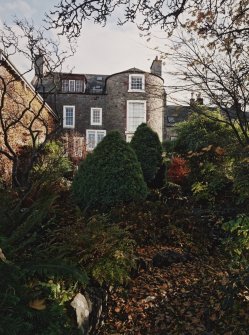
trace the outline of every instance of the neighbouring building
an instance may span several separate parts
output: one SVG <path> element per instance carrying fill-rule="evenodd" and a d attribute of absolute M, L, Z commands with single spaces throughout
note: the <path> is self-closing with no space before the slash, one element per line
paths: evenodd
<path fill-rule="evenodd" d="M 56 73 L 47 75 L 43 61 L 37 62 L 40 66 L 37 70 L 37 74 L 43 73 L 43 78 L 36 75 L 32 82 L 39 90 L 47 102 L 60 118 L 62 127 L 65 132 L 74 131 L 85 139 L 86 146 L 88 151 L 92 151 L 108 132 L 112 130 L 118 130 L 128 142 L 130 141 L 138 125 L 145 122 L 155 131 L 157 132 L 161 141 L 164 139 L 164 123 L 166 103 L 166 96 L 164 88 L 164 81 L 161 76 L 162 74 L 162 61 L 156 58 L 153 62 L 149 73 L 136 68 L 132 68 L 112 75 L 92 74 Z"/>
<path fill-rule="evenodd" d="M 198 106 L 203 105 L 203 99 L 200 94 L 197 94 L 196 99 L 194 98 L 194 94 L 192 91 L 191 97 L 189 103 L 189 105 L 166 105 L 165 117 L 164 124 L 164 140 L 175 140 L 177 137 L 176 129 L 176 125 L 181 122 L 186 121 L 193 111 L 196 111 L 196 105 Z"/>
<path fill-rule="evenodd" d="M 0 49 L 0 178 L 5 182 L 10 183 L 13 175 L 13 169 L 17 170 L 20 169 L 24 170 L 24 166 L 20 166 L 20 156 L 24 149 L 28 147 L 34 147 L 38 144 L 43 142 L 52 131 L 58 122 L 58 118 L 51 108 L 20 73 L 13 64 L 4 54 Z"/>

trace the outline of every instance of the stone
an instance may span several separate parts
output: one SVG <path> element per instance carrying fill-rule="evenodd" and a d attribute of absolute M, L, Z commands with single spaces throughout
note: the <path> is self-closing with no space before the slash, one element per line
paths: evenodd
<path fill-rule="evenodd" d="M 95 334 L 101 319 L 103 307 L 106 305 L 107 297 L 107 292 L 103 289 L 96 287 L 88 287 L 84 294 L 78 292 L 72 301 L 71 306 L 75 309 L 77 320 L 77 324 L 83 335 Z"/>
<path fill-rule="evenodd" d="M 77 293 L 77 294 L 74 298 L 71 303 L 71 306 L 75 309 L 77 320 L 78 327 L 81 329 L 83 334 L 88 334 L 89 322 L 89 316 L 92 310 L 91 302 L 90 304 L 85 297 L 85 296 L 80 293 Z"/>

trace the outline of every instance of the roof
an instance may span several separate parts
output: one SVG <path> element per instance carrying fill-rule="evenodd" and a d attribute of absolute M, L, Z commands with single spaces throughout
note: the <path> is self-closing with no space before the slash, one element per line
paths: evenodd
<path fill-rule="evenodd" d="M 176 105 L 168 105 L 166 106 L 165 121 L 165 125 L 168 126 L 174 126 L 174 124 L 185 121 L 187 120 L 189 115 L 193 112 L 193 109 L 188 105 L 184 106 Z"/>
<path fill-rule="evenodd" d="M 96 74 L 85 74 L 86 80 L 87 80 L 87 84 L 86 93 L 103 93 L 105 86 L 105 82 L 108 75 Z"/>
<path fill-rule="evenodd" d="M 156 74 L 149 72 L 144 71 L 140 69 L 133 67 L 135 68 L 130 68 L 130 69 L 115 73 L 108 76 L 107 76 L 106 80 L 113 76 L 125 73 L 140 73 L 144 74 L 146 73 L 150 74 L 159 78 L 164 82 L 164 79 L 160 76 Z"/>
<path fill-rule="evenodd" d="M 52 76 L 53 75 L 61 79 L 65 79 L 65 77 L 74 77 L 81 76 L 85 78 L 87 83 L 86 88 L 86 92 L 84 93 L 93 94 L 103 94 L 105 91 L 106 81 L 111 77 L 119 74 L 128 73 L 139 73 L 143 74 L 147 72 L 144 71 L 134 67 L 127 70 L 109 75 L 103 74 L 76 74 L 71 72 L 65 73 L 67 72 L 56 72 L 52 73 L 46 77 L 42 78 L 42 85 L 47 88 L 50 87 L 52 91 L 54 87 L 55 88 L 53 81 L 51 80 Z M 37 79 L 38 78 L 34 78 L 32 81 L 33 85 L 37 85 L 38 84 Z M 148 72 L 149 74 L 150 74 L 159 78 L 163 81 L 163 78 L 155 74 Z"/>

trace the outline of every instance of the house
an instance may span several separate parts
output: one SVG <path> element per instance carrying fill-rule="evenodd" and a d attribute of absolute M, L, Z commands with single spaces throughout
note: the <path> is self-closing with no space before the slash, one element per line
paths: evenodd
<path fill-rule="evenodd" d="M 150 72 L 145 72 L 137 68 L 133 68 L 120 72 L 109 75 L 103 74 L 87 74 L 59 73 L 47 74 L 43 67 L 44 61 L 39 61 L 39 67 L 36 75 L 32 82 L 38 89 L 52 109 L 56 112 L 60 119 L 62 128 L 64 132 L 74 131 L 85 140 L 88 151 L 92 151 L 108 132 L 112 130 L 118 130 L 128 142 L 130 141 L 138 125 L 145 122 L 155 131 L 158 133 L 160 140 L 163 140 L 164 130 L 164 121 L 166 97 L 164 86 L 164 82 L 161 76 L 162 72 L 162 61 L 157 58 L 152 62 Z M 42 79 L 37 75 L 43 73 Z"/>
<path fill-rule="evenodd" d="M 197 106 L 203 105 L 203 99 L 199 93 L 196 98 L 197 99 L 194 99 L 194 95 L 192 91 L 191 97 L 189 103 L 189 105 L 166 105 L 165 117 L 164 124 L 164 140 L 168 141 L 173 140 L 175 140 L 177 137 L 176 129 L 176 125 L 181 122 L 186 121 L 191 114 L 192 113 L 197 110 L 196 109 L 196 105 Z"/>
<path fill-rule="evenodd" d="M 190 105 L 184 105 L 186 106 L 178 105 L 167 105 L 166 107 L 165 120 L 164 125 L 165 123 L 164 134 L 164 138 L 166 141 L 171 140 L 175 140 L 177 137 L 176 129 L 176 125 L 181 122 L 185 121 L 189 118 L 188 117 L 193 111 Z"/>
<path fill-rule="evenodd" d="M 42 143 L 53 130 L 58 119 L 56 115 L 40 95 L 34 89 L 16 68 L 4 53 L 0 49 L 0 173 L 2 181 L 10 183 L 13 176 L 17 177 L 19 170 L 24 171 L 23 161 L 20 160 L 21 154 L 27 147 L 35 149 L 38 143 Z"/>

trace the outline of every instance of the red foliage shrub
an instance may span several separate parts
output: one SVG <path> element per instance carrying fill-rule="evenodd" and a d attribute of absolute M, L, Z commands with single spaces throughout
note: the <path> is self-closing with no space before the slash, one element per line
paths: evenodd
<path fill-rule="evenodd" d="M 189 174 L 191 170 L 190 169 L 187 164 L 187 161 L 184 159 L 180 157 L 173 157 L 170 163 L 170 165 L 167 172 L 167 176 L 170 181 L 174 183 L 179 184 L 183 183 L 185 179 Z"/>

